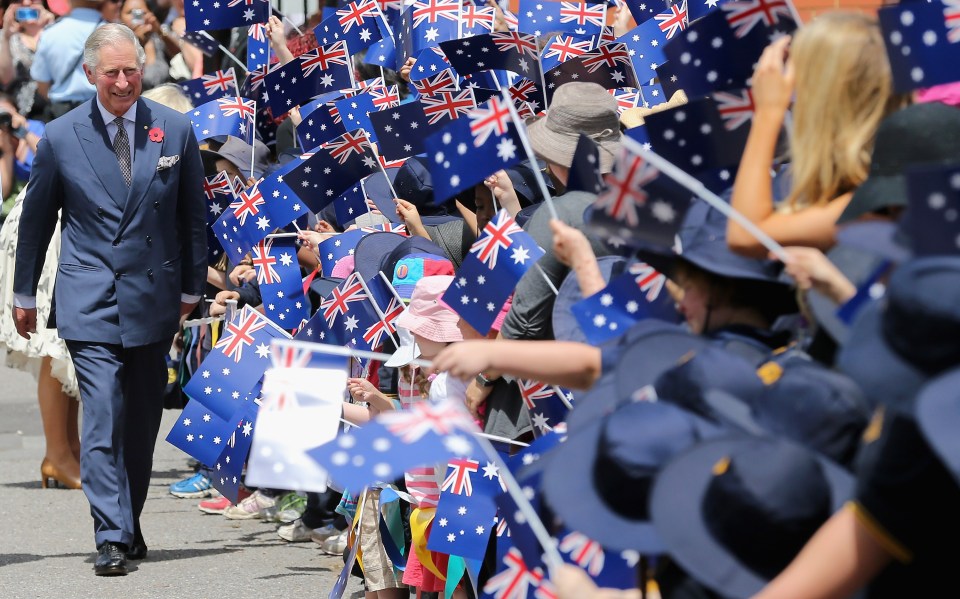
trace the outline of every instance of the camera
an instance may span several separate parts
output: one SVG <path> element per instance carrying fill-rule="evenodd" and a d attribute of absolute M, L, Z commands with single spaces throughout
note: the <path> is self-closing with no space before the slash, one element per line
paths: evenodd
<path fill-rule="evenodd" d="M 16 9 L 15 14 L 15 20 L 19 22 L 26 22 L 38 20 L 40 15 L 39 9 L 30 7 L 21 7 Z"/>
<path fill-rule="evenodd" d="M 131 25 L 138 26 L 144 24 L 145 20 L 145 10 L 141 9 L 132 9 L 130 13 Z"/>
<path fill-rule="evenodd" d="M 12 126 L 12 115 L 8 112 L 0 112 L 0 128 L 6 129 L 10 129 Z"/>

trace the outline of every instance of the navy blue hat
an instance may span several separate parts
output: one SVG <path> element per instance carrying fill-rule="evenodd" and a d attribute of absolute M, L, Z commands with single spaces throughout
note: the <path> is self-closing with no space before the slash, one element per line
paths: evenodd
<path fill-rule="evenodd" d="M 314 293 L 322 299 L 326 298 L 344 279 L 317 276 L 310 282 L 309 290 Z"/>
<path fill-rule="evenodd" d="M 789 439 L 813 450 L 842 465 L 850 465 L 859 447 L 861 436 L 868 423 L 872 411 L 857 384 L 850 378 L 809 359 L 797 356 L 787 359 L 783 363 L 771 362 L 762 367 L 769 378 L 767 386 L 749 398 L 719 388 L 707 391 L 704 401 L 718 414 L 725 416 L 750 431 L 760 430 Z"/>
<path fill-rule="evenodd" d="M 420 156 L 412 156 L 399 168 L 393 181 L 394 188 L 399 198 L 409 201 L 417 207 L 421 216 L 448 213 L 442 205 L 435 204 L 434 191 L 431 175 L 425 164 L 425 160 Z M 463 204 L 469 208 L 473 208 L 473 201 Z M 470 193 L 472 198 L 472 187 L 460 194 Z M 459 194 L 450 200 L 460 198 Z"/>
<path fill-rule="evenodd" d="M 954 368 L 933 380 L 923 387 L 916 399 L 916 417 L 920 429 L 930 445 L 956 480 L 960 483 L 960 437 L 957 433 L 960 428 L 960 383 L 960 368 Z"/>
<path fill-rule="evenodd" d="M 849 247 L 868 252 L 896 263 L 906 262 L 911 256 L 909 241 L 896 222 L 884 220 L 873 220 L 871 221 L 857 221 L 838 227 L 836 237 L 837 245 Z"/>
<path fill-rule="evenodd" d="M 381 270 L 386 276 L 392 280 L 395 272 L 397 263 L 403 258 L 412 254 L 431 254 L 439 256 L 444 256 L 446 255 L 442 248 L 433 242 L 422 237 L 414 235 L 406 238 L 392 249 L 387 256 L 381 263 Z"/>
<path fill-rule="evenodd" d="M 622 337 L 605 346 L 608 350 L 612 348 L 621 348 L 615 369 L 607 371 L 587 394 L 578 397 L 574 408 L 567 417 L 568 430 L 572 433 L 584 425 L 611 412 L 621 405 L 649 397 L 644 388 L 653 384 L 661 373 L 677 364 L 683 356 L 706 346 L 711 342 L 704 337 L 693 335 L 681 326 L 654 319 L 646 319 L 637 323 Z"/>
<path fill-rule="evenodd" d="M 373 202 L 382 215 L 390 221 L 395 223 L 402 222 L 397 213 L 397 209 L 394 201 L 394 195 L 389 183 L 394 183 L 400 168 L 389 168 L 382 172 L 376 172 L 363 180 L 363 187 L 366 197 Z"/>
<path fill-rule="evenodd" d="M 648 507 L 649 493 L 657 472 L 672 457 L 701 441 L 721 434 L 720 428 L 671 404 L 660 402 L 639 402 L 626 405 L 568 436 L 566 441 L 551 452 L 551 458 L 543 476 L 543 489 L 546 501 L 567 528 L 581 532 L 605 547 L 616 550 L 633 550 L 649 554 L 663 553 L 663 545 L 650 520 Z"/>
<path fill-rule="evenodd" d="M 925 257 L 903 264 L 893 272 L 883 298 L 863 308 L 852 326 L 850 338 L 837 357 L 837 366 L 859 384 L 869 402 L 903 408 L 928 379 L 960 363 L 960 279 L 960 257 Z"/>
<path fill-rule="evenodd" d="M 584 299 L 575 271 L 570 271 L 561 284 L 553 308 L 552 319 L 554 338 L 560 341 L 574 341 L 584 343 L 588 342 L 570 309 L 572 305 Z M 601 274 L 605 282 L 625 271 L 626 262 L 625 258 L 618 256 L 603 256 L 596 259 Z"/>
<path fill-rule="evenodd" d="M 701 443 L 672 460 L 658 475 L 652 491 L 650 509 L 653 522 L 671 557 L 692 577 L 725 597 L 746 598 L 755 594 L 788 565 L 822 524 L 851 497 L 854 487 L 854 478 L 842 468 L 807 449 L 782 439 L 735 435 Z"/>
<path fill-rule="evenodd" d="M 881 270 L 889 270 L 890 262 L 885 258 L 870 251 L 846 245 L 837 245 L 825 255 L 837 268 L 858 290 L 879 274 Z M 807 292 L 808 305 L 818 325 L 822 328 L 840 345 L 845 344 L 850 334 L 849 324 L 838 315 L 839 305 L 830 298 L 813 289 Z M 881 296 L 886 288 L 878 280 L 869 291 L 873 298 Z"/>
<path fill-rule="evenodd" d="M 392 270 L 388 272 L 384 270 L 384 264 L 391 253 L 405 241 L 405 236 L 390 232 L 375 232 L 366 235 L 358 241 L 354 251 L 355 272 L 357 272 L 368 282 L 379 276 L 378 271 L 384 271 L 390 281 L 392 278 Z"/>

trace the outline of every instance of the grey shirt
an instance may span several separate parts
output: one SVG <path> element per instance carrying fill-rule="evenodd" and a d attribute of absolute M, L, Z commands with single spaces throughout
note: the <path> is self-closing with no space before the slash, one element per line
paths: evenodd
<path fill-rule="evenodd" d="M 509 339 L 553 339 L 552 318 L 555 295 L 544 279 L 541 269 L 558 289 L 570 270 L 553 255 L 553 235 L 549 225 L 551 215 L 548 209 L 541 205 L 523 228 L 547 252 L 537 263 L 541 268 L 531 268 L 520 280 L 515 290 L 512 306 L 506 317 L 501 330 L 502 337 Z M 583 212 L 597 199 L 595 194 L 579 191 L 571 191 L 553 199 L 560 220 L 570 226 L 584 231 Z M 610 253 L 597 237 L 587 234 L 594 252 L 599 257 Z"/>

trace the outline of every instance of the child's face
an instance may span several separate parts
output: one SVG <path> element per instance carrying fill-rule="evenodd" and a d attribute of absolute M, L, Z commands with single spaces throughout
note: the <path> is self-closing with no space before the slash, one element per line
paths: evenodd
<path fill-rule="evenodd" d="M 421 358 L 427 360 L 431 360 L 437 356 L 443 348 L 444 348 L 449 344 L 446 342 L 438 342 L 427 339 L 415 333 L 414 335 L 415 340 L 421 351 Z"/>

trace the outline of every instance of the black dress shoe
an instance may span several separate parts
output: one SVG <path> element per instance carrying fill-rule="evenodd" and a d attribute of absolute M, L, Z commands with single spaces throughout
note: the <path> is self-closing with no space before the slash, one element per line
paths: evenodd
<path fill-rule="evenodd" d="M 145 559 L 147 554 L 147 547 L 142 536 L 136 536 L 132 545 L 126 552 L 125 556 L 127 559 L 132 561 Z"/>
<path fill-rule="evenodd" d="M 94 568 L 96 576 L 119 576 L 126 575 L 128 571 L 125 554 L 127 550 L 126 546 L 120 543 L 106 542 L 100 546 Z"/>

